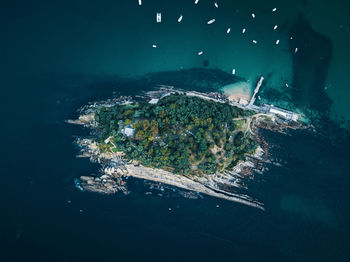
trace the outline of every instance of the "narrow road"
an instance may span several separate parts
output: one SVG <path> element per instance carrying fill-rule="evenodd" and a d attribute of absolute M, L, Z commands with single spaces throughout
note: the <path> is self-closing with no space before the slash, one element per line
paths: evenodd
<path fill-rule="evenodd" d="M 251 132 L 250 126 L 251 126 L 252 119 L 255 117 L 256 118 L 260 116 L 269 116 L 268 114 L 262 113 L 258 113 L 251 116 L 247 117 L 245 117 L 233 118 L 232 120 L 236 121 L 243 120 L 247 120 L 247 127 L 245 132 L 245 136 L 248 132 Z"/>

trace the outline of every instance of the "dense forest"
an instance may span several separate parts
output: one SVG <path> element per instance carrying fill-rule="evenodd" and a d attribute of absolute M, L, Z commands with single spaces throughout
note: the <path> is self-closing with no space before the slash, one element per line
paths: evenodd
<path fill-rule="evenodd" d="M 245 154 L 253 152 L 256 148 L 256 143 L 248 135 L 244 136 L 245 120 L 233 120 L 241 117 L 248 116 L 253 113 L 224 103 L 219 103 L 196 97 L 191 97 L 179 94 L 173 94 L 163 98 L 156 104 L 151 104 L 144 102 L 100 108 L 96 111 L 95 118 L 102 132 L 98 142 L 101 150 L 123 151 L 129 159 L 138 160 L 142 165 L 166 169 L 170 171 L 186 175 L 200 175 L 233 168 L 238 161 L 245 158 Z M 133 129 L 133 134 L 125 135 L 125 128 Z M 106 138 L 110 138 L 108 144 L 104 143 Z"/>

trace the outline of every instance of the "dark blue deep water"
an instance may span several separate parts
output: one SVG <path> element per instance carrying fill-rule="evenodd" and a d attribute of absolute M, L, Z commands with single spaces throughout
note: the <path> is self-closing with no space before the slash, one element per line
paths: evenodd
<path fill-rule="evenodd" d="M 59 1 L 55 2 L 39 1 L 2 3 L 0 21 L 1 39 L 0 48 L 1 104 L 0 253 L 0 262 L 38 261 L 350 261 L 349 241 L 350 167 L 349 157 L 350 141 L 347 133 L 334 120 L 334 104 L 342 103 L 340 96 L 349 97 L 346 80 L 332 83 L 331 72 L 336 66 L 348 68 L 349 62 L 339 60 L 337 54 L 349 55 L 332 33 L 341 26 L 345 42 L 348 36 L 349 20 L 344 14 L 345 2 L 323 4 L 313 1 L 257 1 L 219 1 L 220 5 L 228 4 L 222 13 L 212 14 L 212 2 L 200 0 L 202 10 L 193 11 L 193 1 L 143 1 L 144 12 L 137 5 L 137 1 Z M 75 158 L 78 150 L 72 143 L 75 136 L 86 135 L 86 130 L 65 124 L 64 120 L 77 117 L 77 109 L 86 103 L 120 94 L 135 94 L 155 84 L 189 85 L 195 80 L 226 84 L 228 77 L 221 72 L 230 72 L 225 56 L 220 54 L 226 47 L 226 24 L 240 28 L 236 23 L 250 24 L 250 10 L 255 10 L 257 17 L 266 15 L 276 5 L 282 13 L 281 22 L 286 33 L 281 33 L 281 39 L 292 32 L 300 36 L 296 43 L 287 44 L 283 50 L 284 57 L 267 49 L 247 50 L 244 43 L 239 42 L 235 48 L 243 51 L 231 55 L 243 69 L 243 77 L 251 79 L 262 73 L 267 55 L 276 68 L 290 66 L 289 70 L 280 70 L 271 85 L 278 85 L 278 78 L 289 79 L 294 85 L 285 101 L 302 110 L 314 112 L 316 131 L 294 131 L 286 135 L 264 131 L 263 135 L 269 143 L 272 158 L 282 166 L 268 165 L 269 170 L 249 183 L 249 192 L 265 203 L 266 212 L 209 197 L 193 200 L 173 195 L 162 197 L 144 194 L 146 189 L 142 181 L 130 181 L 134 189 L 130 195 L 106 196 L 79 191 L 74 187 L 73 178 L 96 172 L 99 167 L 84 159 Z M 217 38 L 219 50 L 209 44 L 205 48 L 212 51 L 210 57 L 198 58 L 194 46 L 216 33 L 204 31 L 194 21 L 181 30 L 175 28 L 179 12 L 196 19 L 205 20 L 214 15 L 222 18 L 223 38 Z M 174 19 L 176 23 L 164 22 L 163 27 L 155 29 L 154 14 L 159 9 Z M 322 27 L 324 18 L 317 16 L 327 11 L 337 10 L 339 5 L 338 19 L 327 17 L 330 23 L 336 23 L 333 28 Z M 154 41 L 161 44 L 172 43 L 169 48 L 156 55 L 150 47 Z M 306 52 L 295 58 L 289 58 L 295 44 L 305 47 Z M 266 99 L 276 100 L 280 95 L 279 88 L 264 92 Z M 165 70 L 170 70 L 178 73 L 162 73 L 142 78 L 136 76 Z M 198 67 L 208 71 L 189 70 L 179 74 L 179 67 L 188 68 Z M 326 93 L 324 87 L 329 82 L 337 91 Z M 259 27 L 256 36 L 271 37 Z M 194 56 L 183 49 L 187 46 L 194 48 Z M 245 56 L 252 59 L 247 66 Z M 285 62 L 279 66 L 278 56 Z M 339 119 L 349 117 L 344 113 Z"/>

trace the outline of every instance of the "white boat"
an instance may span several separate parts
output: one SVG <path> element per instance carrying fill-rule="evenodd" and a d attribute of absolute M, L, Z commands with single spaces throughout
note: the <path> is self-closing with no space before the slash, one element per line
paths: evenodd
<path fill-rule="evenodd" d="M 246 29 L 244 27 L 242 30 L 243 35 L 246 31 Z"/>
<path fill-rule="evenodd" d="M 142 0 L 138 0 L 139 7 L 140 6 L 142 5 Z"/>
<path fill-rule="evenodd" d="M 272 11 L 272 12 L 276 12 L 277 10 L 277 8 L 273 8 Z"/>
<path fill-rule="evenodd" d="M 195 0 L 195 2 L 193 3 L 198 4 L 199 0 Z"/>
<path fill-rule="evenodd" d="M 299 52 L 298 51 L 298 48 L 295 48 L 294 54 L 295 53 Z"/>
<path fill-rule="evenodd" d="M 217 9 L 219 7 L 217 3 L 218 2 L 214 2 L 214 5 Z"/>
<path fill-rule="evenodd" d="M 274 44 L 278 45 L 280 41 L 281 40 L 276 40 L 276 43 Z"/>
<path fill-rule="evenodd" d="M 161 13 L 157 13 L 156 15 L 156 19 L 157 23 L 160 23 L 162 19 Z"/>
<path fill-rule="evenodd" d="M 254 17 L 255 19 L 255 14 L 254 13 L 251 14 L 253 19 Z"/>
<path fill-rule="evenodd" d="M 228 28 L 227 30 L 227 34 L 229 34 L 231 30 L 231 28 Z"/>
<path fill-rule="evenodd" d="M 208 25 L 214 23 L 215 21 L 215 19 L 212 19 L 207 22 Z"/>
<path fill-rule="evenodd" d="M 234 68 L 232 71 L 233 76 L 234 74 L 235 76 L 236 71 Z"/>
<path fill-rule="evenodd" d="M 182 21 L 183 17 L 183 15 L 179 15 L 181 16 L 178 18 L 178 22 L 180 23 Z"/>
<path fill-rule="evenodd" d="M 203 54 L 203 51 L 199 51 L 198 54 L 199 56 Z"/>
<path fill-rule="evenodd" d="M 278 25 L 275 25 L 273 29 L 276 30 L 278 27 Z"/>
<path fill-rule="evenodd" d="M 252 40 L 253 43 L 256 44 L 257 44 L 257 41 L 256 40 Z"/>
<path fill-rule="evenodd" d="M 153 48 L 157 48 L 157 45 L 155 44 L 152 45 Z"/>

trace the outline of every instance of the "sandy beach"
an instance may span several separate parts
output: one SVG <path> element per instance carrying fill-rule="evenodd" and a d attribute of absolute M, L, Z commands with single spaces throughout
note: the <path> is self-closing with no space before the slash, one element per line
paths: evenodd
<path fill-rule="evenodd" d="M 225 95 L 227 95 L 229 100 L 238 103 L 242 102 L 241 103 L 243 104 L 248 103 L 251 97 L 251 86 L 249 83 L 245 82 L 239 82 L 233 84 L 227 85 L 221 88 Z"/>

